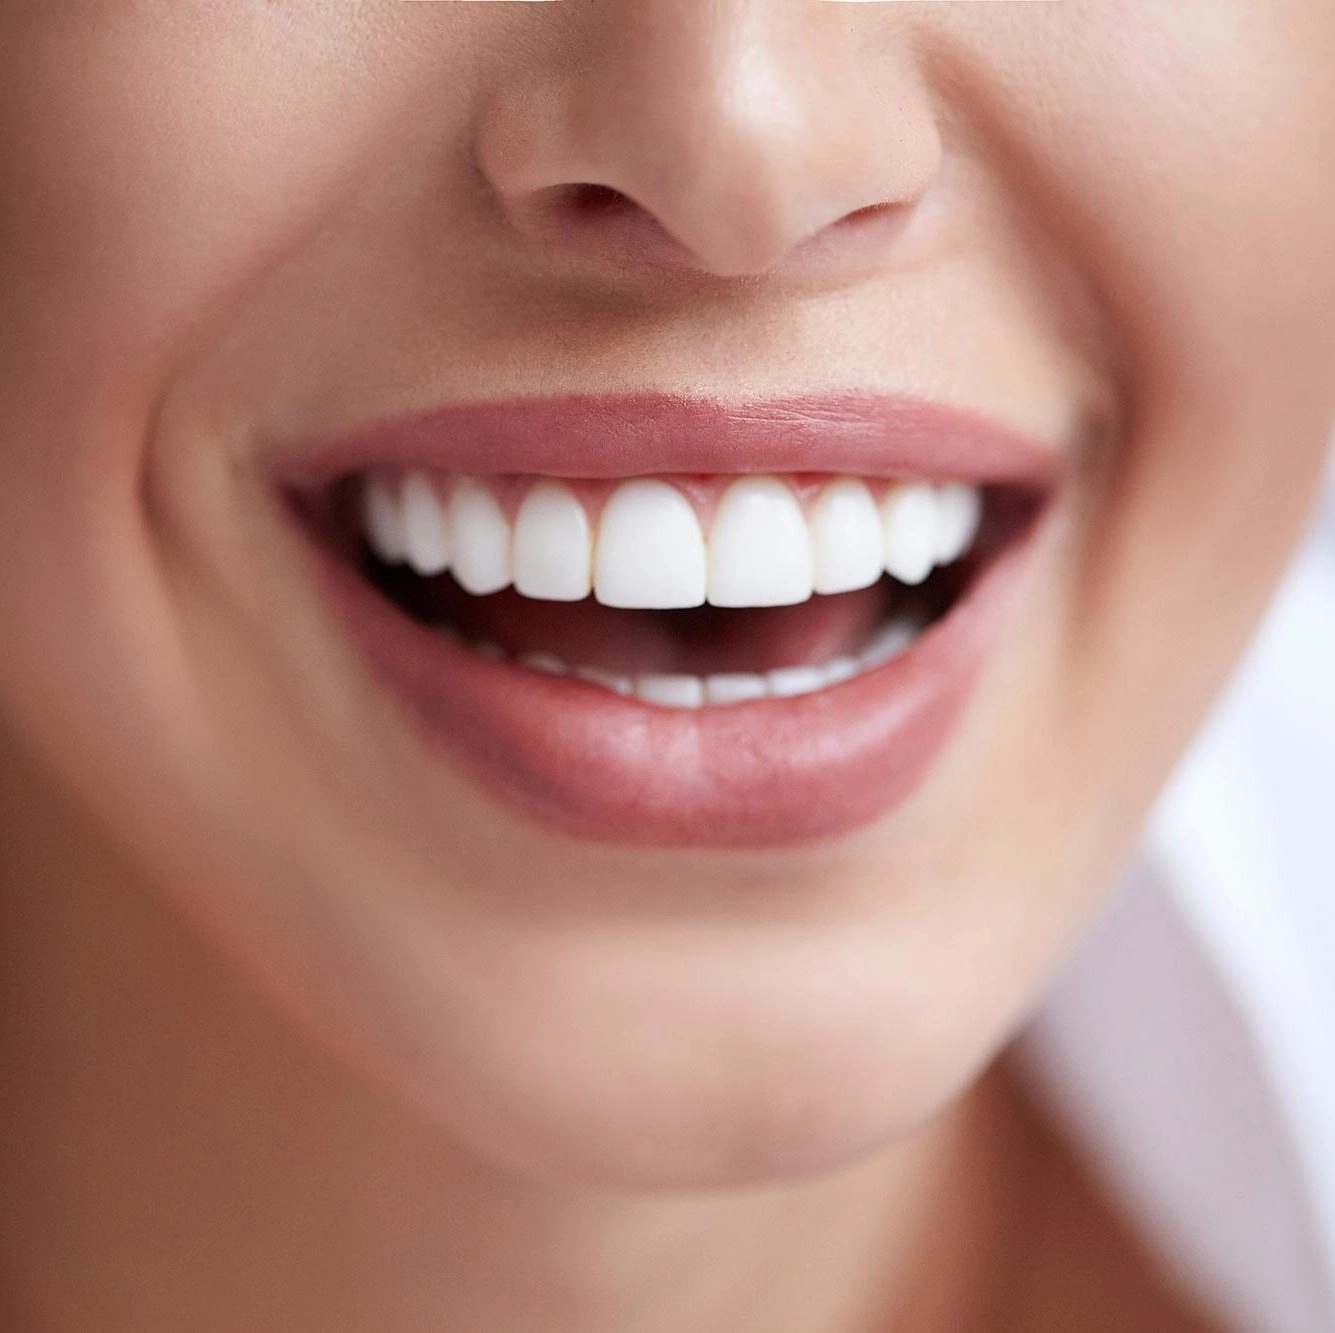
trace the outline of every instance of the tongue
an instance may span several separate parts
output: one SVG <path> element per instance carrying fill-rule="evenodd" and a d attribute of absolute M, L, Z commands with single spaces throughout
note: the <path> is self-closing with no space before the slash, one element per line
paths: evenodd
<path fill-rule="evenodd" d="M 825 663 L 860 650 L 887 616 L 887 590 L 883 584 L 853 593 L 816 597 L 796 606 L 746 609 L 701 608 L 671 611 L 633 611 L 605 607 L 590 598 L 578 603 L 558 603 L 525 598 L 511 590 L 486 597 L 469 597 L 446 576 L 436 581 L 439 593 L 431 618 L 445 621 L 473 640 L 494 642 L 513 653 L 548 652 L 571 664 L 596 667 L 620 674 L 653 673 L 688 673 L 698 675 L 733 672 L 758 673 L 782 667 Z"/>

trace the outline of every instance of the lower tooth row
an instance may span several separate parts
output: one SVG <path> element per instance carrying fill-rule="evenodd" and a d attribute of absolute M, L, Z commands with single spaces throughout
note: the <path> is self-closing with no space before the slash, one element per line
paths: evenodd
<path fill-rule="evenodd" d="M 899 657 L 921 633 L 921 622 L 901 617 L 885 626 L 860 654 L 840 658 L 819 666 L 800 666 L 775 669 L 765 673 L 724 673 L 703 677 L 684 673 L 625 675 L 589 666 L 572 666 L 553 653 L 531 652 L 512 658 L 521 666 L 548 674 L 573 677 L 621 695 L 664 707 L 690 709 L 772 698 L 793 697 L 816 692 L 843 682 Z M 496 661 L 511 660 L 511 655 L 495 643 L 461 641 L 484 657 Z M 436 626 L 437 631 L 457 641 L 459 637 L 449 626 Z"/>

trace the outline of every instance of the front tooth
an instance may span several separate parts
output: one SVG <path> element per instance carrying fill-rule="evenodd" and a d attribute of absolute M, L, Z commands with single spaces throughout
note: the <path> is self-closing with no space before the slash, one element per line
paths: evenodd
<path fill-rule="evenodd" d="M 510 536 L 509 525 L 490 491 L 475 479 L 464 477 L 455 486 L 449 509 L 449 523 L 454 542 L 454 576 L 463 588 L 474 595 L 484 595 L 501 590 L 511 583 Z"/>
<path fill-rule="evenodd" d="M 555 481 L 541 481 L 531 487 L 521 504 L 516 520 L 513 539 L 513 577 L 516 590 L 527 597 L 557 601 L 577 601 L 586 597 L 591 589 L 592 535 L 585 508 L 567 486 Z"/>
<path fill-rule="evenodd" d="M 937 508 L 935 492 L 931 486 L 922 482 L 893 487 L 882 502 L 881 511 L 886 568 L 893 577 L 906 584 L 919 585 L 933 569 L 937 550 Z"/>
<path fill-rule="evenodd" d="M 406 479 L 401 496 L 403 541 L 407 562 L 420 575 L 429 577 L 439 574 L 449 566 L 450 556 L 447 522 L 442 505 L 426 476 L 419 472 L 413 472 Z"/>
<path fill-rule="evenodd" d="M 733 484 L 722 496 L 713 523 L 709 545 L 708 601 L 716 606 L 739 607 L 786 605 L 807 601 L 814 591 L 811 542 L 799 503 L 789 487 L 773 477 L 747 477 Z"/>
<path fill-rule="evenodd" d="M 699 676 L 678 674 L 659 674 L 655 675 L 643 675 L 635 679 L 635 694 L 643 701 L 674 708 L 701 708 L 705 702 L 704 682 Z"/>
<path fill-rule="evenodd" d="M 611 607 L 646 609 L 688 608 L 703 604 L 706 591 L 706 552 L 704 538 L 693 507 L 681 492 L 666 482 L 650 479 L 637 479 L 619 485 L 608 498 L 599 523 L 594 572 L 594 591 L 597 601 Z"/>
<path fill-rule="evenodd" d="M 799 666 L 772 670 L 765 675 L 771 692 L 775 697 L 792 697 L 819 691 L 827 685 L 824 668 L 815 666 Z"/>
<path fill-rule="evenodd" d="M 951 564 L 967 551 L 976 537 L 981 520 L 982 500 L 978 487 L 957 483 L 941 486 L 937 495 L 938 525 L 935 559 L 938 564 Z"/>
<path fill-rule="evenodd" d="M 705 696 L 708 703 L 716 705 L 730 704 L 766 698 L 770 697 L 769 683 L 762 674 L 724 673 L 709 676 L 704 681 Z"/>
<path fill-rule="evenodd" d="M 406 555 L 402 516 L 399 501 L 386 481 L 375 477 L 367 477 L 362 492 L 363 525 L 368 542 L 377 557 L 387 564 L 401 563 Z"/>
<path fill-rule="evenodd" d="M 809 521 L 814 571 L 814 591 L 823 594 L 839 593 L 864 588 L 876 582 L 885 572 L 884 542 L 878 510 L 867 486 L 857 479 L 843 478 L 828 485 L 812 510 Z"/>

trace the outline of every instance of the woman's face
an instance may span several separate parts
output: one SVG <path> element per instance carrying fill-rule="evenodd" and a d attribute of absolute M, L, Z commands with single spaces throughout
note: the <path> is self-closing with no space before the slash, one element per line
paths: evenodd
<path fill-rule="evenodd" d="M 1011 1030 L 1126 855 L 1145 808 L 1245 640 L 1302 524 L 1335 410 L 1335 13 L 1329 0 L 1072 0 L 1051 4 L 572 0 L 549 4 L 8 2 L 0 61 L 0 606 L 0 699 L 11 762 L 37 762 L 51 789 L 263 987 L 283 1014 L 473 1149 L 525 1174 L 641 1184 L 759 1180 L 829 1166 L 905 1133 L 961 1087 Z M 323 514 L 335 457 L 345 473 L 426 463 L 447 494 L 461 472 L 482 476 L 512 519 L 533 473 L 567 475 L 597 516 L 620 480 L 663 474 L 708 527 L 733 473 L 772 470 L 811 513 L 824 473 L 856 473 L 879 500 L 889 479 L 989 484 L 981 555 L 934 579 L 951 609 L 891 664 L 811 695 L 677 710 L 432 639 L 356 574 L 355 505 L 329 503 L 330 529 L 293 517 L 287 496 Z M 851 653 L 893 584 L 778 611 L 604 611 L 544 597 L 450 595 L 454 614 L 516 649 L 558 644 L 607 669 L 709 663 L 746 674 Z M 784 419 L 817 420 L 848 403 L 853 431 L 780 432 Z M 1044 501 L 1026 542 L 1006 500 L 1024 491 Z"/>

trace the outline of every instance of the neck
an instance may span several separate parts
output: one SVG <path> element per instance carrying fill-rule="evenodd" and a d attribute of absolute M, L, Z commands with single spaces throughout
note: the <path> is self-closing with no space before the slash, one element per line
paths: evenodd
<path fill-rule="evenodd" d="M 467 1155 L 291 1030 L 200 937 L 173 917 L 85 831 L 28 783 L 0 784 L 0 807 L 13 817 L 0 862 L 0 1065 L 5 1071 L 0 1121 L 10 1168 L 0 1179 L 0 1320 L 6 1328 L 153 1332 L 248 1327 L 420 1333 L 421 1328 L 484 1328 L 497 1333 L 679 1333 L 684 1327 L 792 1333 L 860 1333 L 902 1312 L 896 1327 L 943 1326 L 942 1293 L 962 1299 L 970 1281 L 958 1268 L 943 1282 L 943 1258 L 985 1249 L 967 1238 L 980 1213 L 968 1201 L 987 1196 L 977 1149 L 975 1099 L 966 1099 L 916 1138 L 835 1174 L 763 1189 L 651 1196 L 564 1191 L 511 1178 Z"/>

